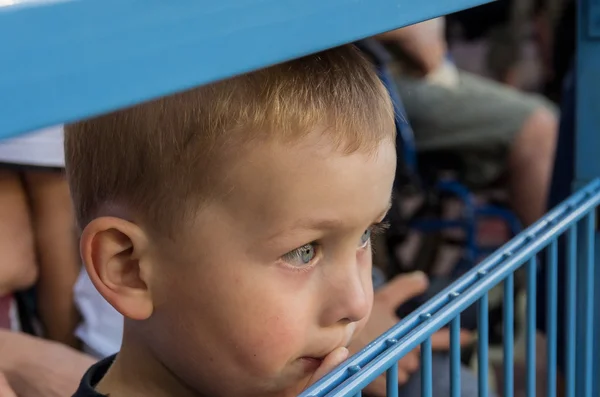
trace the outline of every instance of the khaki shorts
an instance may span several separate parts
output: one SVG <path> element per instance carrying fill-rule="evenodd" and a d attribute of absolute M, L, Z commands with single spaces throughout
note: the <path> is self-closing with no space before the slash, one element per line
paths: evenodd
<path fill-rule="evenodd" d="M 544 107 L 556 113 L 557 109 L 551 102 L 539 96 L 523 93 L 490 80 L 466 72 L 458 71 L 452 84 L 444 84 L 425 79 L 419 79 L 395 73 L 395 80 L 406 109 L 407 115 L 414 131 L 417 149 L 420 153 L 441 151 L 455 154 L 463 161 L 462 168 L 466 170 L 463 181 L 470 186 L 486 186 L 496 181 L 505 172 L 509 151 L 516 135 L 533 112 Z"/>

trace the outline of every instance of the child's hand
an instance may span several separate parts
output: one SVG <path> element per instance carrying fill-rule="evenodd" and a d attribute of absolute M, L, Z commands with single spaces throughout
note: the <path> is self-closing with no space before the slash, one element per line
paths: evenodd
<path fill-rule="evenodd" d="M 307 387 L 315 383 L 325 375 L 330 372 L 348 358 L 349 352 L 347 348 L 343 347 L 339 347 L 334 350 L 325 357 L 322 362 L 313 375 L 310 379 Z"/>

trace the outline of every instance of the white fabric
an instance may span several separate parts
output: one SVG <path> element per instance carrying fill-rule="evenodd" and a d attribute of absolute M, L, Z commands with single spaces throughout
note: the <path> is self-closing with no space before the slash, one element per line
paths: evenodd
<path fill-rule="evenodd" d="M 123 317 L 108 303 L 104 299 L 96 289 L 92 283 L 86 271 L 83 267 L 78 279 L 74 288 L 75 302 L 82 316 L 82 322 L 76 330 L 75 334 L 83 342 L 86 352 L 100 359 L 118 352 L 120 348 L 123 331 Z"/>
<path fill-rule="evenodd" d="M 16 137 L 0 141 L 0 162 L 15 164 L 64 168 L 65 160 L 64 162 L 63 133 L 63 127 L 61 125 L 39 130 Z"/>
<path fill-rule="evenodd" d="M 448 89 L 453 89 L 458 87 L 460 80 L 460 76 L 459 71 L 455 64 L 450 61 L 445 61 L 439 68 L 432 72 L 428 74 L 425 78 L 429 83 L 447 88 Z"/>

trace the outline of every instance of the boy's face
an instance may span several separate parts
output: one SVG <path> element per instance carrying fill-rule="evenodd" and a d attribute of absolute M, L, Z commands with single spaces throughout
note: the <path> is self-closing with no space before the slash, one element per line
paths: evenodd
<path fill-rule="evenodd" d="M 372 302 L 370 230 L 383 219 L 389 207 L 396 162 L 394 144 L 389 141 L 382 142 L 375 153 L 344 154 L 315 134 L 299 143 L 287 146 L 273 143 L 257 146 L 235 161 L 225 180 L 230 189 L 224 198 L 203 208 L 184 237 L 171 245 L 157 244 L 150 286 L 154 308 L 145 331 L 152 349 L 162 362 L 187 385 L 210 396 L 295 396 L 304 388 L 323 357 L 338 347 L 348 345 L 353 336 L 360 331 L 370 312 Z"/>

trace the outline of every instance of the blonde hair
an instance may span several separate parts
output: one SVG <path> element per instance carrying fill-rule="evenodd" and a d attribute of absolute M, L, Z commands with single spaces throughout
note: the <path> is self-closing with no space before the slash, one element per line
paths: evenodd
<path fill-rule="evenodd" d="M 389 97 L 370 64 L 354 46 L 348 45 L 173 95 L 66 126 L 65 131 L 65 150 L 67 174 L 80 228 L 98 216 L 105 206 L 123 205 L 132 210 L 139 221 L 158 230 L 171 232 L 188 210 L 197 210 L 204 200 L 218 196 L 220 173 L 226 166 L 225 160 L 248 143 L 275 140 L 290 142 L 301 139 L 317 127 L 324 127 L 324 134 L 342 150 L 349 153 L 359 150 L 372 150 L 384 139 L 394 138 L 393 111 Z"/>

